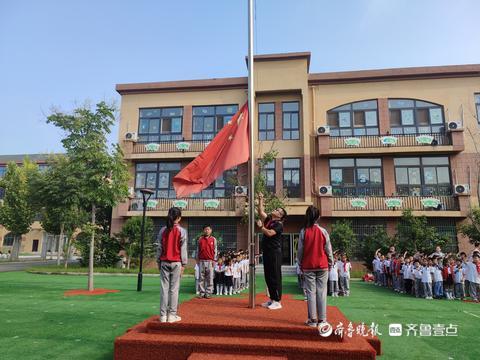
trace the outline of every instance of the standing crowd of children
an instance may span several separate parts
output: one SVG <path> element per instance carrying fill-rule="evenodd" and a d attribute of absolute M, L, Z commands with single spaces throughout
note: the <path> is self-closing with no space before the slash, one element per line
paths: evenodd
<path fill-rule="evenodd" d="M 393 247 L 385 254 L 380 254 L 380 249 L 376 251 L 372 264 L 375 285 L 393 289 L 396 293 L 412 295 L 418 298 L 433 299 L 462 300 L 469 298 L 475 302 L 479 302 L 480 292 L 480 255 L 479 244 L 475 244 L 475 248 L 468 257 L 464 251 L 457 254 L 444 254 L 438 245 L 434 253 L 427 255 L 419 252 L 407 257 L 407 251 L 403 254 L 397 253 Z"/>
<path fill-rule="evenodd" d="M 214 273 L 212 286 L 213 290 L 212 294 L 208 295 L 231 295 L 241 293 L 243 290 L 248 289 L 248 284 L 249 262 L 248 251 L 240 250 L 238 251 L 229 251 L 219 254 L 217 259 L 213 263 Z M 200 296 L 200 268 L 198 262 L 195 266 L 196 294 Z"/>

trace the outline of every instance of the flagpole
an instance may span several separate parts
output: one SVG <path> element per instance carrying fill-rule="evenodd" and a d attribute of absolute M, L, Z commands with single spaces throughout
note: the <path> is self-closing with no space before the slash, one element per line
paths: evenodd
<path fill-rule="evenodd" d="M 255 102 L 254 79 L 254 57 L 253 52 L 254 38 L 253 33 L 254 29 L 253 25 L 254 13 L 253 0 L 248 0 L 248 101 L 249 121 L 249 142 L 250 152 L 249 169 L 249 189 L 248 193 L 249 215 L 249 227 L 248 234 L 250 267 L 249 278 L 249 307 L 253 309 L 255 308 L 255 269 L 256 259 L 255 254 L 256 250 L 255 241 L 255 232 L 254 193 L 254 177 L 255 167 L 253 133 L 255 126 Z"/>

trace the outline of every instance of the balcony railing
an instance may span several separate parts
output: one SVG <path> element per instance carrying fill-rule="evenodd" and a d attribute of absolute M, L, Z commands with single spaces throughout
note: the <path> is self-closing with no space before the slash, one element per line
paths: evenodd
<path fill-rule="evenodd" d="M 332 149 L 376 148 L 383 147 L 410 147 L 430 145 L 439 146 L 452 145 L 451 133 L 418 133 L 416 134 L 409 134 L 405 135 L 401 134 L 389 135 L 375 135 L 353 136 L 329 136 L 329 148 Z"/>
<path fill-rule="evenodd" d="M 333 211 L 386 211 L 410 209 L 418 211 L 458 211 L 459 207 L 458 198 L 451 196 L 435 196 L 394 196 L 384 197 L 386 196 L 356 198 L 342 197 L 333 197 Z M 438 206 L 435 206 L 436 201 L 438 201 Z"/>
<path fill-rule="evenodd" d="M 147 211 L 168 211 L 168 209 L 174 206 L 180 207 L 184 211 L 235 211 L 235 198 L 218 198 L 214 199 L 192 198 L 177 200 L 179 199 L 163 198 L 151 199 L 147 205 Z M 143 211 L 143 203 L 142 199 L 139 199 L 130 199 L 129 208 L 130 211 Z"/>
<path fill-rule="evenodd" d="M 173 140 L 169 141 L 145 142 L 140 142 L 134 143 L 133 148 L 133 154 L 158 153 L 172 153 L 176 152 L 180 153 L 203 152 L 209 143 L 211 141 L 203 140 Z"/>
<path fill-rule="evenodd" d="M 396 185 L 396 191 L 398 195 L 403 196 L 434 196 L 438 195 L 445 196 L 449 196 L 453 194 L 453 187 L 450 185 Z"/>
<path fill-rule="evenodd" d="M 332 186 L 332 192 L 333 196 L 343 197 L 364 196 L 384 196 L 383 184 L 379 186 L 362 186 L 364 187 L 358 186 Z"/>

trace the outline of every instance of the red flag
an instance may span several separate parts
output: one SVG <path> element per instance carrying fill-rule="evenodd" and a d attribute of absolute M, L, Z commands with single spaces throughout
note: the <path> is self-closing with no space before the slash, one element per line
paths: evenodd
<path fill-rule="evenodd" d="M 203 152 L 176 175 L 173 179 L 173 185 L 175 189 L 177 198 L 190 196 L 190 194 L 197 193 L 208 187 L 217 178 L 226 170 L 245 162 L 249 160 L 249 134 L 248 130 L 249 122 L 248 104 L 246 102 L 242 107 L 214 138 Z"/>

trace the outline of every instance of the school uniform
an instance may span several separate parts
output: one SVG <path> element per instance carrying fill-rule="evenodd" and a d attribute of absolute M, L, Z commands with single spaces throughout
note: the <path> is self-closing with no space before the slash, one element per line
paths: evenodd
<path fill-rule="evenodd" d="M 167 229 L 166 227 L 162 227 L 159 233 L 158 237 L 157 260 L 160 272 L 161 285 L 160 308 L 160 315 L 161 319 L 170 316 L 176 316 L 178 308 L 178 299 L 180 284 L 181 268 L 187 264 L 187 231 L 179 225 L 175 224 L 172 229 Z"/>
<path fill-rule="evenodd" d="M 385 259 L 383 263 L 384 271 L 384 286 L 386 287 L 390 287 L 392 279 L 391 268 L 391 260 Z"/>
<path fill-rule="evenodd" d="M 404 288 L 406 293 L 408 294 L 412 294 L 412 287 L 413 283 L 412 278 L 412 265 L 410 264 L 403 264 L 402 266 L 403 278 Z"/>
<path fill-rule="evenodd" d="M 199 288 L 200 296 L 208 296 L 213 294 L 214 263 L 217 257 L 217 241 L 215 237 L 203 235 L 198 239 L 197 250 L 197 258 L 200 268 L 200 284 Z"/>
<path fill-rule="evenodd" d="M 234 293 L 238 293 L 240 292 L 240 288 L 241 270 L 241 266 L 238 262 L 233 265 L 233 278 L 234 286 L 233 284 L 234 289 Z"/>
<path fill-rule="evenodd" d="M 221 295 L 223 294 L 224 286 L 224 273 L 225 269 L 223 264 L 218 264 L 218 262 L 215 266 L 214 270 L 215 274 L 215 278 L 216 288 L 215 286 L 216 291 L 216 295 Z"/>
<path fill-rule="evenodd" d="M 233 291 L 233 268 L 231 265 L 227 265 L 226 267 L 225 265 L 225 271 L 224 275 L 225 283 L 226 295 L 232 295 Z"/>
<path fill-rule="evenodd" d="M 378 268 L 380 261 L 380 259 L 376 256 L 375 256 L 372 262 L 372 265 L 374 277 L 374 281 L 375 285 L 379 285 L 379 272 Z"/>
<path fill-rule="evenodd" d="M 344 296 L 349 296 L 350 292 L 349 284 L 350 280 L 350 276 L 351 264 L 349 261 L 344 262 L 340 261 L 338 265 L 339 267 L 339 279 L 341 291 L 342 291 Z"/>
<path fill-rule="evenodd" d="M 448 265 L 443 267 L 442 271 L 444 290 L 445 295 L 447 299 L 454 299 L 454 294 L 453 296 L 454 291 L 453 286 L 454 288 L 454 276 L 455 266 L 453 265 Z"/>
<path fill-rule="evenodd" d="M 458 266 L 455 266 L 454 271 L 454 288 L 455 298 L 458 299 L 462 299 L 465 297 L 464 280 L 464 269 L 462 265 Z"/>
<path fill-rule="evenodd" d="M 338 262 L 336 261 L 335 260 L 329 271 L 329 280 L 331 295 L 334 297 L 338 297 L 338 290 L 339 292 L 338 281 L 339 277 L 338 272 Z"/>
<path fill-rule="evenodd" d="M 414 268 L 413 272 L 415 279 L 415 295 L 418 299 L 418 297 L 423 297 L 422 275 L 423 271 L 423 270 L 421 266 Z"/>
<path fill-rule="evenodd" d="M 467 274 L 469 283 L 470 297 L 475 301 L 479 301 L 480 293 L 480 262 L 476 264 L 471 261 L 469 261 L 466 263 L 468 271 Z"/>
<path fill-rule="evenodd" d="M 469 272 L 469 267 L 468 267 L 466 262 L 462 262 L 462 267 L 464 271 L 464 283 L 465 297 L 469 297 L 470 295 L 470 284 L 469 277 L 470 279 Z"/>
<path fill-rule="evenodd" d="M 195 291 L 198 296 L 199 292 L 199 290 L 200 280 L 199 282 L 200 276 L 200 267 L 198 263 L 196 263 L 194 268 L 195 278 Z"/>
<path fill-rule="evenodd" d="M 379 260 L 378 265 L 379 282 L 379 286 L 385 286 L 385 281 L 384 264 L 384 260 Z"/>
<path fill-rule="evenodd" d="M 421 280 L 425 298 L 427 299 L 431 299 L 433 298 L 432 289 L 432 274 L 434 271 L 433 267 L 427 266 L 423 266 L 422 269 L 422 275 Z"/>
<path fill-rule="evenodd" d="M 443 281 L 442 266 L 438 264 L 432 267 L 433 269 L 433 293 L 435 298 L 442 298 L 443 296 Z"/>

